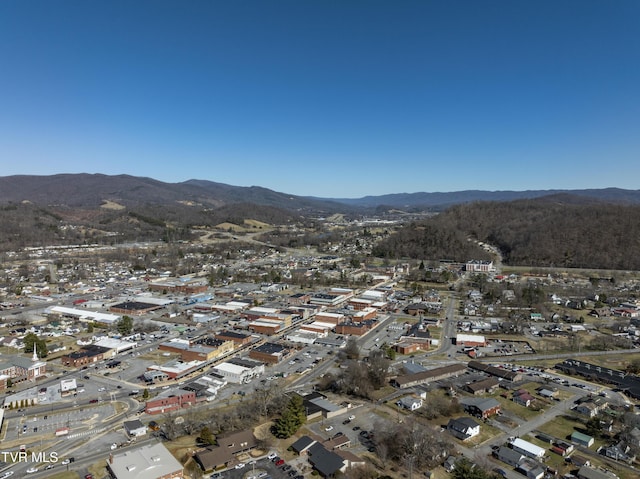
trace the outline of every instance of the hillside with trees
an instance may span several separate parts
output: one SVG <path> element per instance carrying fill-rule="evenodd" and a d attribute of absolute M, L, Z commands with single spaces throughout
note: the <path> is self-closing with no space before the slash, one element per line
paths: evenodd
<path fill-rule="evenodd" d="M 566 195 L 557 195 L 539 199 L 508 202 L 482 202 L 455 206 L 441 214 L 420 222 L 414 222 L 402 228 L 398 232 L 376 246 L 373 254 L 379 257 L 397 258 L 436 259 L 447 258 L 459 261 L 484 258 L 487 254 L 475 245 L 476 240 L 494 245 L 501 251 L 504 263 L 511 265 L 636 270 L 640 269 L 640 257 L 636 254 L 640 247 L 640 207 L 603 203 L 588 199 Z"/>

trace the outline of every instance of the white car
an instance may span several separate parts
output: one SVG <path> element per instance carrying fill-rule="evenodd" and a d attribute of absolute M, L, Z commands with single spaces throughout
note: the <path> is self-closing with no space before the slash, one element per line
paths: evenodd
<path fill-rule="evenodd" d="M 277 455 L 275 452 L 270 452 L 272 453 L 268 454 L 267 458 L 270 460 L 271 460 L 278 456 Z"/>
<path fill-rule="evenodd" d="M 100 387 L 98 390 L 98 392 L 102 392 L 106 391 L 106 388 L 104 387 Z"/>
<path fill-rule="evenodd" d="M 36 467 L 32 467 L 26 470 L 27 475 L 28 474 L 34 473 L 38 472 L 38 468 Z"/>
<path fill-rule="evenodd" d="M 13 475 L 14 473 L 14 471 L 8 471 L 4 473 L 0 476 L 0 479 L 5 479 Z"/>
<path fill-rule="evenodd" d="M 355 419 L 355 415 L 351 415 L 347 418 L 351 421 Z"/>
<path fill-rule="evenodd" d="M 245 464 L 243 463 L 239 463 L 235 465 L 235 469 L 241 469 L 245 467 Z"/>
<path fill-rule="evenodd" d="M 111 446 L 111 450 L 113 450 L 117 449 L 118 445 L 117 447 L 117 444 L 113 443 Z"/>
<path fill-rule="evenodd" d="M 328 432 L 333 430 L 333 426 L 329 425 L 331 426 L 324 427 L 326 428 L 324 429 L 327 433 Z"/>
<path fill-rule="evenodd" d="M 62 461 L 61 464 L 64 465 L 70 464 L 70 459 L 66 459 Z"/>

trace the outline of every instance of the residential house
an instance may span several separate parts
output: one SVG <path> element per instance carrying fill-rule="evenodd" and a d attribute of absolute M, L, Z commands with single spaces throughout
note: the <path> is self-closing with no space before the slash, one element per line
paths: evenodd
<path fill-rule="evenodd" d="M 460 403 L 466 412 L 478 418 L 486 419 L 501 412 L 501 404 L 494 398 L 461 398 Z"/>
<path fill-rule="evenodd" d="M 423 399 L 407 396 L 405 396 L 396 402 L 396 405 L 402 408 L 407 410 L 414 411 L 422 407 L 423 403 Z"/>
<path fill-rule="evenodd" d="M 450 419 L 447 425 L 447 430 L 455 437 L 464 441 L 476 436 L 480 433 L 480 424 L 471 418 L 467 417 L 463 417 L 459 418 L 454 418 Z"/>
<path fill-rule="evenodd" d="M 500 446 L 493 454 L 497 459 L 513 467 L 517 467 L 518 465 L 525 457 L 523 454 L 515 450 L 505 446 Z"/>
<path fill-rule="evenodd" d="M 195 453 L 193 457 L 203 471 L 210 471 L 225 467 L 229 467 L 239 462 L 235 455 L 249 451 L 257 447 L 257 441 L 251 430 L 244 430 L 216 437 L 217 446 L 209 446 Z"/>
<path fill-rule="evenodd" d="M 594 443 L 594 438 L 588 435 L 581 433 L 575 430 L 571 435 L 571 441 L 577 444 L 586 447 L 591 447 Z"/>
<path fill-rule="evenodd" d="M 517 403 L 525 407 L 530 407 L 533 402 L 534 402 L 535 398 L 527 391 L 522 389 L 514 392 L 512 400 Z"/>

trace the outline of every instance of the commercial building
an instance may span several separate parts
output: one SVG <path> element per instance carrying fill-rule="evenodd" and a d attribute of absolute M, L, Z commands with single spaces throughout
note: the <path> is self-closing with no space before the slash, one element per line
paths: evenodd
<path fill-rule="evenodd" d="M 129 450 L 120 454 L 110 454 L 107 464 L 107 470 L 112 479 L 172 479 L 183 478 L 183 468 L 179 461 L 160 443 L 155 444 L 145 445 L 135 449 Z"/>

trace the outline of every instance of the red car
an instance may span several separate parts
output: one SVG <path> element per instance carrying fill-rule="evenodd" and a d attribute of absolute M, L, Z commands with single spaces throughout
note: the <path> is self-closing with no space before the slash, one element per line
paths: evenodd
<path fill-rule="evenodd" d="M 87 474 L 83 477 L 85 477 L 85 479 L 93 479 L 93 475 L 91 474 Z"/>
<path fill-rule="evenodd" d="M 275 462 L 276 467 L 277 466 L 280 466 L 284 464 L 286 462 L 282 459 L 281 459 Z"/>

